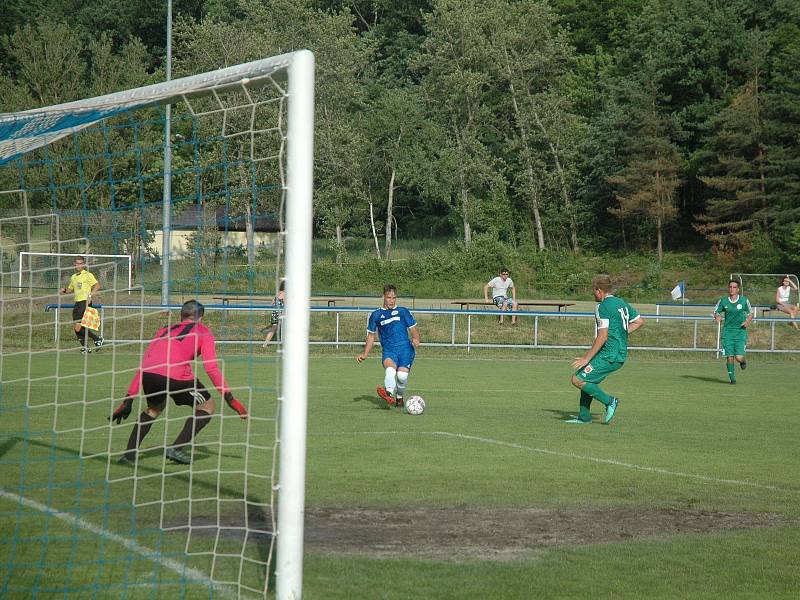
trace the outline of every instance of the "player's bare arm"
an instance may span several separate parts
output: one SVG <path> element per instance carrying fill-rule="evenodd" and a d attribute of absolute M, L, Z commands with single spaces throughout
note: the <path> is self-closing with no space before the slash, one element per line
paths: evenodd
<path fill-rule="evenodd" d="M 420 338 L 417 325 L 409 329 L 411 337 L 411 343 L 416 350 L 420 345 Z"/>
<path fill-rule="evenodd" d="M 489 284 L 487 283 L 488 284 L 484 285 L 483 291 L 484 297 L 485 302 L 489 302 L 488 293 Z"/>
<path fill-rule="evenodd" d="M 586 366 L 602 347 L 608 339 L 608 328 L 603 328 L 598 330 L 597 336 L 594 341 L 591 347 L 583 357 L 575 359 L 571 366 L 576 370 L 580 369 Z"/>
<path fill-rule="evenodd" d="M 360 363 L 366 360 L 374 344 L 375 338 L 375 334 L 370 332 L 366 337 L 365 344 L 363 352 L 356 357 L 357 362 Z"/>
<path fill-rule="evenodd" d="M 643 326 L 645 321 L 644 317 L 639 316 L 638 318 L 630 322 L 628 328 L 628 334 L 632 333 Z"/>

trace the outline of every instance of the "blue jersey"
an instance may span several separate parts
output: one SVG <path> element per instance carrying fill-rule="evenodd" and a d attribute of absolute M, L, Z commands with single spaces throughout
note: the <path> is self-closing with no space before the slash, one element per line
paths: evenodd
<path fill-rule="evenodd" d="M 392 309 L 381 308 L 372 312 L 369 318 L 367 329 L 369 333 L 377 333 L 383 348 L 412 347 L 409 339 L 407 329 L 417 325 L 408 308 L 398 306 Z"/>

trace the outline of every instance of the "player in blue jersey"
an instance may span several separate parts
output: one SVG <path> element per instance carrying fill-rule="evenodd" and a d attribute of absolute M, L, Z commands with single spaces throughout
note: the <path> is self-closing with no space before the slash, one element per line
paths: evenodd
<path fill-rule="evenodd" d="M 364 349 L 356 358 L 357 362 L 361 363 L 367 359 L 377 336 L 380 340 L 382 347 L 382 363 L 385 370 L 384 386 L 377 388 L 377 394 L 391 406 L 403 406 L 403 398 L 409 375 L 415 356 L 415 349 L 421 344 L 416 321 L 408 309 L 397 305 L 397 291 L 394 285 L 388 284 L 383 287 L 383 307 L 372 312 L 369 318 Z"/>

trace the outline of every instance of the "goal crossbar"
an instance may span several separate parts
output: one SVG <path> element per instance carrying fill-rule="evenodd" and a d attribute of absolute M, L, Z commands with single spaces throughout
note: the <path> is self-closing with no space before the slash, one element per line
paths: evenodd
<path fill-rule="evenodd" d="M 293 64 L 301 51 L 221 69 L 217 71 L 186 77 L 144 87 L 28 111 L 0 114 L 0 165 L 32 150 L 44 146 L 103 120 L 131 109 L 157 104 L 166 104 L 174 100 L 208 93 L 212 89 L 218 93 L 233 88 L 240 88 L 244 84 L 252 87 L 261 82 L 268 83 L 270 75 Z"/>

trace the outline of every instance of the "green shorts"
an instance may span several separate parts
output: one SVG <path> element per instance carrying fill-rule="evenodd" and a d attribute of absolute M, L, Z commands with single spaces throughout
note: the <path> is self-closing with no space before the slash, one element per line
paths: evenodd
<path fill-rule="evenodd" d="M 576 372 L 575 376 L 585 382 L 597 384 L 603 381 L 609 375 L 622 367 L 625 363 L 621 362 L 611 362 L 599 357 L 594 357 L 589 364 Z"/>
<path fill-rule="evenodd" d="M 723 331 L 721 338 L 722 354 L 723 357 L 738 356 L 745 356 L 746 348 L 748 337 L 748 330 L 743 328 L 730 331 Z"/>

